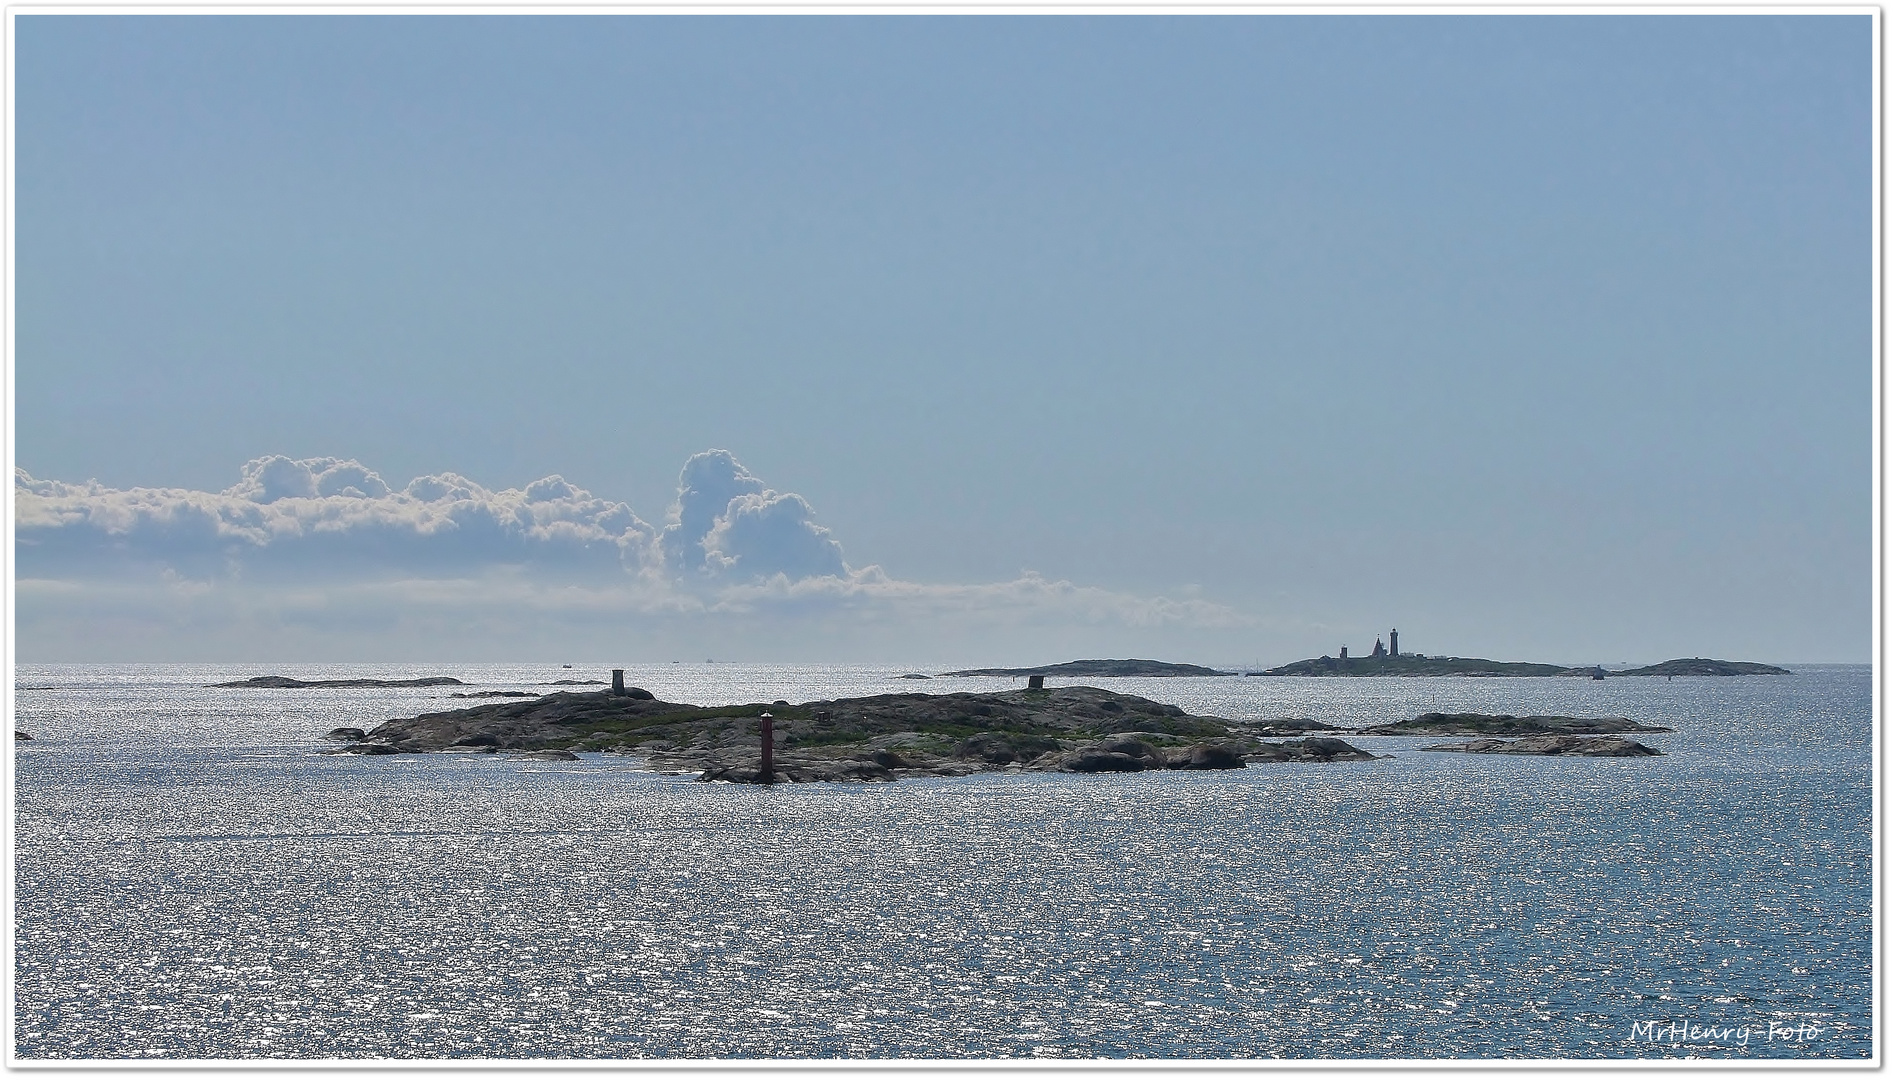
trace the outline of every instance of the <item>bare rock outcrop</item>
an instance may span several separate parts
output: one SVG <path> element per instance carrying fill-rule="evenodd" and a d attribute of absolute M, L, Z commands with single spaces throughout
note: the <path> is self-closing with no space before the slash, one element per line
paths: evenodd
<path fill-rule="evenodd" d="M 1482 735 L 1486 736 L 1587 735 L 1670 732 L 1671 728 L 1647 726 L 1624 717 L 1579 717 L 1556 715 L 1516 716 L 1508 714 L 1450 713 L 1428 712 L 1409 720 L 1361 729 L 1357 734 L 1366 735 Z"/>
<path fill-rule="evenodd" d="M 1206 770 L 1244 768 L 1250 761 L 1346 761 L 1374 757 L 1337 739 L 1313 737 L 1274 743 L 1261 741 L 1225 720 L 1188 714 L 1176 706 L 1090 687 L 1075 686 L 984 694 L 890 694 L 859 698 L 706 708 L 659 701 L 646 691 L 554 693 L 528 701 L 507 701 L 389 721 L 367 731 L 339 729 L 330 736 L 351 741 L 336 753 L 383 754 L 440 752 L 574 755 L 586 751 L 641 754 L 653 768 L 713 781 L 762 782 L 759 716 L 770 712 L 774 735 L 773 782 L 881 782 L 905 778 L 962 776 L 983 771 L 1135 772 L 1170 769 Z"/>
<path fill-rule="evenodd" d="M 1434 745 L 1419 748 L 1424 751 L 1545 756 L 1622 757 L 1645 756 L 1660 756 L 1662 751 L 1619 736 L 1585 737 L 1566 735 L 1540 735 L 1510 740 L 1498 739 L 1481 739 L 1463 743 Z"/>

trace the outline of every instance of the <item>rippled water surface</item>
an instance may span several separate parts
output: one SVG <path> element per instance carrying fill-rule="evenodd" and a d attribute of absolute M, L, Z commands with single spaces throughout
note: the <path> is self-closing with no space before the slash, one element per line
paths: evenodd
<path fill-rule="evenodd" d="M 307 668 L 173 665 L 17 668 L 14 788 L 16 1051 L 22 1058 L 691 1057 L 1867 1057 L 1871 1048 L 1871 681 L 1868 667 L 1806 668 L 1789 677 L 1709 679 L 1136 679 L 1093 682 L 1227 718 L 1306 716 L 1342 724 L 1400 719 L 1431 709 L 1621 715 L 1678 729 L 1644 739 L 1667 757 L 1571 760 L 1419 753 L 1426 740 L 1361 738 L 1388 760 L 1123 776 L 995 775 L 877 785 L 728 786 L 660 776 L 619 755 L 552 763 L 485 756 L 322 756 L 321 732 L 460 705 L 443 690 L 224 690 L 203 684 L 273 671 L 316 678 L 452 674 L 482 689 L 519 689 L 604 671 L 523 665 Z M 629 673 L 662 698 L 703 704 L 1009 687 L 1009 679 L 894 680 L 903 669 L 663 664 Z"/>

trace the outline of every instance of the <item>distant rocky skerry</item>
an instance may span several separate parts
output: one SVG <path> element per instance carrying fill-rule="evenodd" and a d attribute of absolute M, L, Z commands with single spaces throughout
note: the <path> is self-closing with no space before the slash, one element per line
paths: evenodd
<path fill-rule="evenodd" d="M 1711 676 L 1784 675 L 1793 674 L 1790 670 L 1776 666 L 1758 663 L 1730 661 L 1702 658 L 1686 658 L 1666 661 L 1658 664 L 1620 671 L 1605 669 L 1606 676 Z"/>
<path fill-rule="evenodd" d="M 1451 713 L 1427 712 L 1412 719 L 1358 729 L 1354 734 L 1365 735 L 1475 735 L 1498 736 L 1583 735 L 1671 732 L 1670 728 L 1644 725 L 1623 717 L 1605 717 L 1591 718 L 1556 715 L 1516 716 L 1507 714 Z"/>
<path fill-rule="evenodd" d="M 942 673 L 940 677 L 986 676 L 1013 677 L 1048 676 L 1057 677 L 1182 677 L 1231 676 L 1237 673 L 1195 665 L 1136 659 L 1106 660 L 1080 660 L 1038 667 L 969 669 Z"/>
<path fill-rule="evenodd" d="M 371 730 L 337 729 L 330 736 L 351 743 L 336 752 L 367 754 L 505 752 L 569 759 L 575 751 L 639 753 L 664 772 L 699 772 L 701 780 L 761 781 L 758 717 L 768 711 L 776 732 L 773 773 L 779 781 L 873 781 L 1005 771 L 1094 773 L 1244 768 L 1250 762 L 1370 761 L 1376 756 L 1335 737 L 1312 735 L 1266 742 L 1252 725 L 1188 714 L 1177 707 L 1092 687 L 1076 686 L 991 693 L 895 694 L 791 704 L 784 702 L 708 708 L 665 702 L 633 687 L 624 697 L 605 692 L 555 693 L 535 700 L 502 702 L 390 721 Z"/>
<path fill-rule="evenodd" d="M 268 675 L 223 683 L 207 684 L 212 688 L 304 689 L 309 688 L 388 688 L 454 686 L 467 685 L 460 680 L 452 677 L 431 677 L 402 680 L 372 679 L 303 680 L 279 675 Z"/>
<path fill-rule="evenodd" d="M 1626 757 L 1643 756 L 1660 756 L 1662 752 L 1638 742 L 1617 736 L 1589 737 L 1547 734 L 1512 740 L 1484 739 L 1463 743 L 1426 746 L 1418 749 L 1425 751 L 1542 756 Z"/>
<path fill-rule="evenodd" d="M 1512 738 L 1487 737 L 1463 743 L 1422 746 L 1422 751 L 1539 756 L 1623 757 L 1640 756 L 1662 756 L 1662 751 L 1623 737 L 1623 733 L 1668 733 L 1674 729 L 1642 724 L 1623 717 L 1578 717 L 1559 715 L 1516 716 L 1508 714 L 1449 713 L 1428 712 L 1410 720 L 1358 729 L 1350 733 L 1359 736 L 1471 735 L 1508 736 Z"/>
<path fill-rule="evenodd" d="M 1363 656 L 1310 658 L 1251 674 L 1261 676 L 1346 677 L 1424 677 L 1447 676 L 1491 677 L 1584 677 L 1596 679 L 1614 677 L 1788 675 L 1787 669 L 1764 664 L 1699 658 L 1677 659 L 1643 667 L 1617 670 L 1594 666 L 1573 667 L 1549 664 L 1496 661 L 1478 658 L 1426 656 L 1421 654 L 1371 655 Z"/>

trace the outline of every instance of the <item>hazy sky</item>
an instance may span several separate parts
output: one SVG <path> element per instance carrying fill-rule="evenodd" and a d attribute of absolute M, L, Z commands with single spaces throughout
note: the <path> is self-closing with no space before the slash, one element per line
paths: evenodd
<path fill-rule="evenodd" d="M 16 603 L 20 659 L 1046 661 L 1107 654 L 1246 665 L 1356 648 L 1396 625 L 1408 651 L 1578 663 L 1701 655 L 1780 662 L 1868 661 L 1871 641 L 1872 20 L 1866 15 L 799 17 L 19 16 L 16 25 Z"/>

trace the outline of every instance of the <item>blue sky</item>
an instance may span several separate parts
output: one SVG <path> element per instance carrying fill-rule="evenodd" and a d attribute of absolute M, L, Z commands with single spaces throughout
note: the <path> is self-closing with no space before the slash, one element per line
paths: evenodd
<path fill-rule="evenodd" d="M 1871 19 L 1865 15 L 917 17 L 23 16 L 16 21 L 16 580 L 21 659 L 729 659 L 1037 662 L 1100 654 L 1248 664 L 1364 647 L 1392 625 L 1410 650 L 1578 663 L 1707 655 L 1794 662 L 1868 660 L 1871 610 Z M 702 528 L 672 530 L 685 462 L 695 462 Z M 263 469 L 311 486 L 303 495 L 259 495 Z M 347 461 L 373 473 L 386 495 L 344 483 Z"/>

